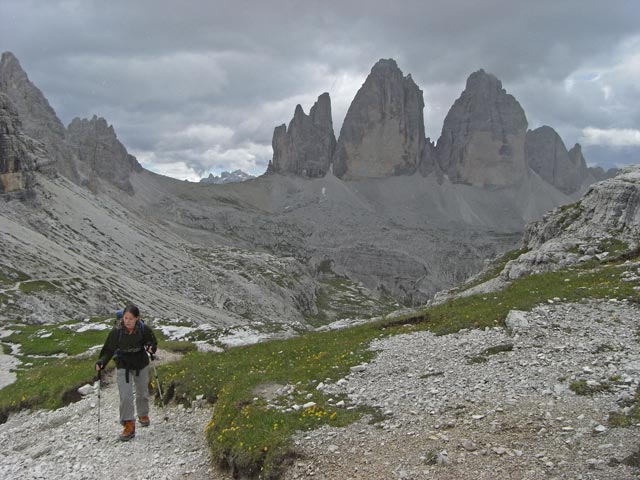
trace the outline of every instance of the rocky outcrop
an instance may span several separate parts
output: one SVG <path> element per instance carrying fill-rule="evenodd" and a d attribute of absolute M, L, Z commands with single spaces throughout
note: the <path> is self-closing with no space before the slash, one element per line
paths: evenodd
<path fill-rule="evenodd" d="M 274 155 L 273 157 L 271 173 L 288 173 L 313 178 L 324 176 L 328 171 L 336 145 L 335 135 L 333 129 L 330 98 L 328 93 L 322 93 L 311 109 L 309 115 L 305 114 L 301 105 L 297 105 L 288 129 L 284 124 L 275 128 L 272 143 Z"/>
<path fill-rule="evenodd" d="M 542 220 L 528 224 L 525 230 L 523 244 L 529 251 L 507 264 L 501 276 L 507 279 L 512 279 L 538 272 L 551 271 L 577 264 L 588 260 L 603 259 L 611 255 L 612 250 L 622 251 L 637 249 L 640 245 L 640 166 L 625 168 L 619 176 L 594 184 L 579 202 L 558 208 L 545 215 Z"/>
<path fill-rule="evenodd" d="M 525 230 L 524 243 L 529 248 L 535 248 L 552 239 L 569 236 L 582 239 L 599 239 L 615 237 L 636 244 L 640 243 L 640 166 L 626 168 L 616 177 L 594 184 L 579 202 L 556 209 L 544 216 L 542 220 L 529 224 Z"/>
<path fill-rule="evenodd" d="M 46 156 L 43 146 L 22 133 L 22 127 L 17 112 L 5 94 L 0 93 L 0 194 L 29 191 L 34 181 L 33 172 Z"/>
<path fill-rule="evenodd" d="M 414 82 L 410 75 L 404 76 L 393 59 L 383 60 L 377 62 L 361 88 L 357 93 L 347 113 L 342 127 L 333 161 L 333 171 L 336 176 L 348 179 L 384 177 L 414 173 L 420 161 L 425 143 L 423 111 L 424 105 L 422 92 Z"/>
<path fill-rule="evenodd" d="M 94 115 L 91 120 L 75 118 L 68 127 L 68 141 L 76 150 L 85 178 L 84 183 L 94 191 L 97 187 L 97 180 L 102 179 L 129 193 L 133 193 L 133 189 L 129 180 L 130 174 L 135 171 L 141 171 L 142 168 L 135 158 L 127 152 L 126 148 L 119 142 L 112 126 L 108 125 L 105 119 Z"/>
<path fill-rule="evenodd" d="M 481 69 L 469 76 L 465 89 L 450 110 L 445 119 L 441 135 L 437 143 L 437 151 L 441 169 L 453 183 L 464 183 L 482 187 L 489 186 L 506 186 L 515 184 L 522 180 L 527 174 L 524 150 L 527 122 L 525 114 L 517 100 L 506 92 L 497 78 Z"/>
<path fill-rule="evenodd" d="M 563 141 L 554 129 L 548 126 L 543 126 L 533 130 L 529 130 L 526 135 L 525 154 L 528 166 L 545 180 L 564 193 L 569 194 L 578 191 L 587 176 L 586 165 L 578 144 L 572 149 L 570 154 L 567 150 Z"/>
<path fill-rule="evenodd" d="M 42 92 L 31 82 L 15 56 L 9 52 L 4 52 L 0 60 L 0 92 L 5 93 L 14 106 L 22 123 L 24 133 L 30 137 L 44 144 L 47 150 L 49 160 L 56 163 L 55 167 L 58 172 L 75 181 L 79 181 L 79 174 L 76 167 L 74 154 L 65 142 L 66 130 Z"/>

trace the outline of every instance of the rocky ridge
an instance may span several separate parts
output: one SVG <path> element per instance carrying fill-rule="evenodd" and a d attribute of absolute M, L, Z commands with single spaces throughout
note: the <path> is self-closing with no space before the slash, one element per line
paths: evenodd
<path fill-rule="evenodd" d="M 74 146 L 87 177 L 86 184 L 92 191 L 96 191 L 98 179 L 109 182 L 127 193 L 132 194 L 133 189 L 129 179 L 132 172 L 140 172 L 142 168 L 135 158 L 127 152 L 126 148 L 119 142 L 112 126 L 103 118 L 99 118 L 94 115 L 91 120 L 74 118 L 68 127 L 67 141 Z"/>
<path fill-rule="evenodd" d="M 55 164 L 55 170 L 73 181 L 77 182 L 81 180 L 77 164 L 77 158 L 73 150 L 66 142 L 66 130 L 41 90 L 31 82 L 26 73 L 22 68 L 17 58 L 11 52 L 4 52 L 0 60 L 0 92 L 5 94 L 13 104 L 20 118 L 25 134 L 44 145 L 47 151 L 48 164 Z"/>
<path fill-rule="evenodd" d="M 447 114 L 437 144 L 424 137 L 423 109 L 424 103 L 422 92 L 409 75 L 404 76 L 393 59 L 381 59 L 376 63 L 352 102 L 344 120 L 333 158 L 328 155 L 326 135 L 318 140 L 318 134 L 309 126 L 313 124 L 298 105 L 288 132 L 284 124 L 275 128 L 273 138 L 274 156 L 266 173 L 284 173 L 310 177 L 322 177 L 330 167 L 337 177 L 349 181 L 365 178 L 381 178 L 419 173 L 423 176 L 434 175 L 441 184 L 445 176 L 454 184 L 465 184 L 492 189 L 517 185 L 534 172 L 567 195 L 580 194 L 589 183 L 606 178 L 604 172 L 587 167 L 578 144 L 568 153 L 561 139 L 550 126 L 527 132 L 527 121 L 524 111 L 516 99 L 505 91 L 499 79 L 481 69 L 469 75 L 465 89 Z M 321 164 L 307 168 L 311 158 Z M 332 122 L 328 111 L 327 126 Z"/>

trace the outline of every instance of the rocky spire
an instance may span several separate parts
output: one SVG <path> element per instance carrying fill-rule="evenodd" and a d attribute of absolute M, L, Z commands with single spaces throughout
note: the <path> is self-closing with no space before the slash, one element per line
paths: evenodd
<path fill-rule="evenodd" d="M 527 174 L 524 152 L 524 147 L 527 125 L 527 120 L 524 112 L 517 100 L 503 89 L 500 81 L 493 75 L 480 70 L 469 75 L 465 89 L 448 112 L 443 125 L 442 133 L 437 143 L 438 160 L 443 171 L 455 183 L 465 183 L 481 186 L 503 186 L 515 184 Z"/>
<path fill-rule="evenodd" d="M 574 160 L 570 157 L 576 154 L 579 150 L 570 155 L 561 138 L 554 129 L 548 126 L 543 126 L 533 130 L 529 130 L 526 136 L 525 153 L 528 166 L 545 180 L 566 194 L 577 192 L 586 176 L 586 163 L 581 169 L 579 157 Z M 584 158 L 580 159 L 584 162 Z"/>
<path fill-rule="evenodd" d="M 0 92 L 5 93 L 15 107 L 20 118 L 25 134 L 45 145 L 49 156 L 56 164 L 56 169 L 62 174 L 75 181 L 79 181 L 79 175 L 74 160 L 74 154 L 65 143 L 66 130 L 42 92 L 31 82 L 15 56 L 10 52 L 4 52 L 0 60 Z"/>
<path fill-rule="evenodd" d="M 336 143 L 331 114 L 331 103 L 329 94 L 325 92 L 319 96 L 317 102 L 312 106 L 309 115 L 305 114 L 301 106 L 297 105 L 288 129 L 284 124 L 275 128 L 272 143 L 274 154 L 269 173 L 290 173 L 307 177 L 323 177 L 328 170 L 335 149 Z"/>
<path fill-rule="evenodd" d="M 350 178 L 383 177 L 414 173 L 420 161 L 425 141 L 423 112 L 424 104 L 422 92 L 409 75 L 405 77 L 393 59 L 381 59 L 373 67 L 369 75 L 355 97 L 347 113 L 342 127 L 333 161 L 333 173 L 340 177 Z"/>
<path fill-rule="evenodd" d="M 91 189 L 95 191 L 97 178 L 104 180 L 129 193 L 133 193 L 133 189 L 129 180 L 130 174 L 135 171 L 142 171 L 142 167 L 133 156 L 128 153 L 126 149 L 117 138 L 113 128 L 105 119 L 94 115 L 91 120 L 74 118 L 68 127 L 68 141 L 76 150 L 83 171 L 87 177 L 85 181 Z"/>

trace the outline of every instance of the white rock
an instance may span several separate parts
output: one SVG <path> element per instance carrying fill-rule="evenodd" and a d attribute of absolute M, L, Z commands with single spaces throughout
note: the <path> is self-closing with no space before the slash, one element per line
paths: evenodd
<path fill-rule="evenodd" d="M 94 392 L 94 389 L 92 385 L 88 384 L 82 386 L 77 390 L 81 395 L 85 396 L 90 394 Z"/>

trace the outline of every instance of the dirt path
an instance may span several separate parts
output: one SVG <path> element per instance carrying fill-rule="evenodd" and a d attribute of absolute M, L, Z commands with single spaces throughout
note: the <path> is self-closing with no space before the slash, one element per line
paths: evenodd
<path fill-rule="evenodd" d="M 116 384 L 108 379 L 109 384 L 103 385 L 100 406 L 100 429 L 98 433 L 98 400 L 96 391 L 91 393 L 78 402 L 54 411 L 21 412 L 11 416 L 5 424 L 0 425 L 0 478 L 7 479 L 155 479 L 183 479 L 200 480 L 216 478 L 209 461 L 209 451 L 204 438 L 204 429 L 211 416 L 210 407 L 206 405 L 190 409 L 173 406 L 164 409 L 151 405 L 151 425 L 146 428 L 136 427 L 136 438 L 128 442 L 119 442 L 117 438 L 122 429 L 118 421 L 118 394 Z M 169 417 L 167 423 L 162 420 L 165 414 Z"/>

